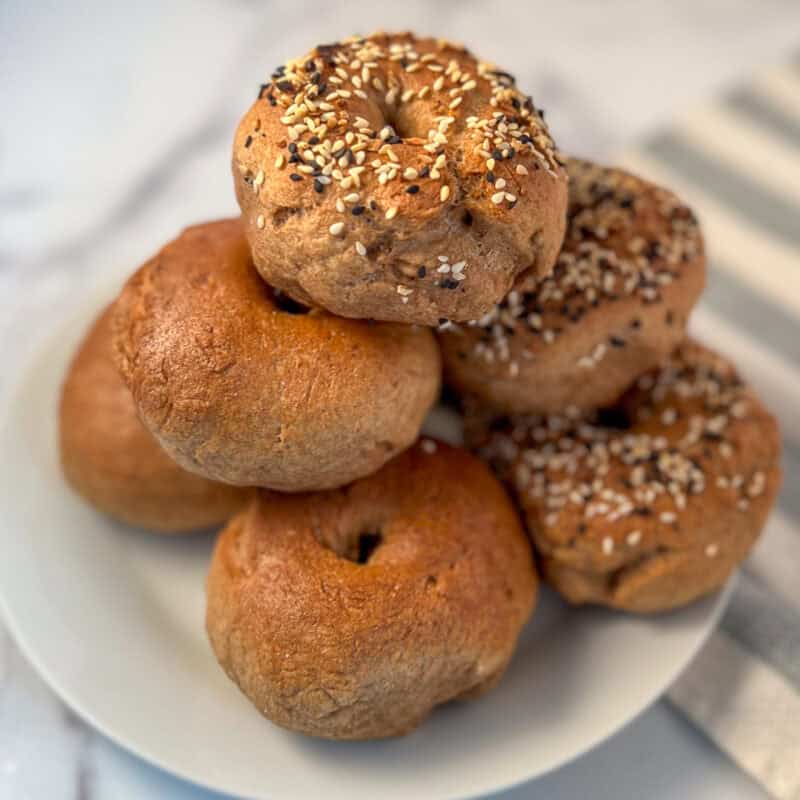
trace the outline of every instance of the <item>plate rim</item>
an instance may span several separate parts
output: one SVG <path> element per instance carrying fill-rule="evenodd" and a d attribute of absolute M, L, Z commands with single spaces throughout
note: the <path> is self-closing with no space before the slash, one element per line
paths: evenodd
<path fill-rule="evenodd" d="M 5 595 L 0 586 L 0 617 L 24 658 L 42 680 L 68 708 L 94 730 L 125 751 L 153 767 L 199 788 L 243 800 L 264 800 L 260 796 L 232 794 L 228 788 L 190 775 L 179 767 L 168 765 L 155 754 L 147 752 L 136 743 L 128 742 L 124 734 L 117 733 L 96 719 L 93 713 L 61 685 L 57 677 L 40 660 L 27 639 L 18 628 L 7 604 Z M 659 701 L 690 664 L 717 628 L 720 619 L 727 607 L 732 593 L 738 580 L 738 570 L 733 573 L 717 596 L 704 631 L 695 644 L 687 653 L 683 662 L 659 694 L 640 704 L 624 723 L 603 730 L 582 748 L 545 769 L 527 776 L 500 783 L 493 788 L 475 793 L 440 796 L 440 800 L 478 800 L 489 793 L 494 794 L 507 791 L 543 777 L 583 757 L 629 726 L 652 706 Z"/>
<path fill-rule="evenodd" d="M 168 763 L 159 756 L 157 751 L 151 750 L 96 717 L 89 703 L 74 695 L 61 682 L 57 674 L 44 663 L 35 645 L 25 634 L 19 622 L 20 616 L 11 610 L 4 588 L 0 583 L 0 616 L 15 644 L 33 670 L 65 705 L 82 720 L 114 744 L 150 766 L 201 789 L 247 800 L 261 800 L 269 795 L 250 795 L 232 794 L 229 787 L 209 779 L 196 777 L 179 765 Z M 696 640 L 686 651 L 658 693 L 639 702 L 623 723 L 606 725 L 577 750 L 537 771 L 498 781 L 490 786 L 479 787 L 476 792 L 438 795 L 438 800 L 475 800 L 486 795 L 507 791 L 544 776 L 582 757 L 624 729 L 660 700 L 693 660 L 715 630 L 728 604 L 737 581 L 738 570 L 735 570 L 721 589 L 705 599 L 713 599 L 713 605 Z M 48 325 L 31 345 L 10 376 L 8 386 L 0 398 L 0 441 L 6 436 L 11 423 L 12 412 L 24 390 L 25 380 L 36 364 L 44 358 L 56 339 L 53 325 Z M 57 318 L 58 328 L 72 330 L 78 320 L 100 312 L 101 302 L 108 302 L 113 296 L 113 287 L 126 279 L 117 275 L 100 282 L 79 302 L 72 302 Z"/>

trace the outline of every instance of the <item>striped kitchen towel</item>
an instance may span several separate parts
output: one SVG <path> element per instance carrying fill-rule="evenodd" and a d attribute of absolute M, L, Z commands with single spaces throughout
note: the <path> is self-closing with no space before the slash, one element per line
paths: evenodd
<path fill-rule="evenodd" d="M 769 71 L 750 83 L 687 115 L 675 125 L 622 155 L 621 162 L 630 169 L 676 190 L 695 208 L 704 227 L 710 260 L 709 287 L 691 325 L 696 336 L 732 357 L 780 420 L 784 438 L 784 484 L 777 508 L 759 544 L 742 570 L 728 609 L 717 632 L 669 693 L 669 700 L 770 793 L 781 800 L 800 800 L 800 53 L 791 64 Z"/>

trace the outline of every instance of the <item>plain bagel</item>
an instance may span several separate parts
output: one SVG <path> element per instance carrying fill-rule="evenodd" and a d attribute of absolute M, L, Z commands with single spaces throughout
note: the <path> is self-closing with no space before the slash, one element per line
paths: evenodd
<path fill-rule="evenodd" d="M 100 511 L 128 524 L 161 533 L 184 533 L 219 525 L 243 507 L 252 492 L 247 489 L 213 482 L 182 469 L 163 450 L 140 422 L 132 396 L 116 369 L 111 337 L 111 318 L 114 307 L 108 307 L 92 325 L 71 362 L 63 385 L 59 413 L 59 437 L 61 464 L 65 477 L 74 490 Z"/>
<path fill-rule="evenodd" d="M 465 451 L 424 439 L 376 473 L 341 490 L 301 495 L 281 495 L 265 492 L 228 525 L 217 542 L 207 583 L 207 629 L 215 654 L 227 674 L 264 715 L 281 726 L 311 735 L 334 739 L 362 739 L 401 735 L 413 729 L 440 703 L 485 692 L 499 680 L 515 648 L 517 637 L 534 606 L 537 584 L 530 545 L 507 495 L 485 466 Z"/>
<path fill-rule="evenodd" d="M 263 282 L 254 268 L 239 220 L 227 220 L 190 227 L 132 276 L 119 298 L 115 318 L 117 361 L 146 426 L 171 456 L 185 468 L 216 481 L 288 491 L 332 488 L 371 473 L 415 440 L 426 413 L 437 397 L 440 381 L 440 355 L 433 335 L 427 328 L 342 319 L 286 301 Z"/>

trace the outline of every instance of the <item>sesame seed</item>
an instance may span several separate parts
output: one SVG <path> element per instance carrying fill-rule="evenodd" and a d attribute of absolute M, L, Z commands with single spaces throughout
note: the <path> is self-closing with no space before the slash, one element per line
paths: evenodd
<path fill-rule="evenodd" d="M 345 228 L 345 224 L 342 222 L 336 222 L 329 227 L 330 234 L 337 237 L 343 235 Z"/>
<path fill-rule="evenodd" d="M 520 164 L 517 164 L 515 168 L 515 172 L 520 175 L 527 175 L 529 174 L 527 169 L 524 165 Z"/>
<path fill-rule="evenodd" d="M 394 206 L 388 209 L 385 213 L 385 217 L 388 221 L 392 219 L 398 214 L 398 207 Z"/>
<path fill-rule="evenodd" d="M 501 204 L 505 198 L 505 193 L 501 191 L 494 193 L 491 197 L 491 202 L 496 205 Z"/>
<path fill-rule="evenodd" d="M 317 179 L 324 176 L 339 186 L 343 196 L 362 186 L 362 177 L 353 171 L 354 165 L 372 170 L 379 185 L 386 185 L 400 176 L 411 182 L 426 175 L 439 182 L 446 168 L 444 148 L 448 145 L 448 134 L 467 93 L 477 89 L 477 77 L 491 89 L 491 111 L 466 117 L 465 128 L 475 130 L 487 161 L 511 159 L 525 145 L 546 169 L 555 170 L 561 162 L 540 116 L 529 99 L 518 93 L 510 76 L 480 62 L 475 69 L 459 57 L 443 59 L 441 51 L 416 53 L 414 39 L 386 44 L 374 36 L 335 43 L 278 69 L 271 82 L 261 87 L 260 96 L 279 112 L 278 118 L 285 127 L 291 164 L 297 164 L 289 179 L 299 182 L 308 174 L 314 191 L 321 194 L 326 183 Z M 431 91 L 445 92 L 451 112 L 440 109 L 421 148 L 435 157 L 435 164 L 424 166 L 424 172 L 406 162 L 407 154 L 383 149 L 375 154 L 370 141 L 378 138 L 389 146 L 403 141 L 389 126 L 373 131 L 370 120 L 347 107 L 351 97 L 369 101 L 367 89 L 378 92 L 389 107 L 429 96 Z M 413 88 L 397 80 L 393 68 L 388 69 L 387 85 L 374 72 L 396 62 L 404 72 L 419 74 Z M 440 187 L 440 200 L 446 203 L 453 189 Z M 282 169 L 287 159 L 282 155 L 275 168 Z M 388 209 L 389 219 L 398 212 Z M 502 198 L 513 205 L 517 199 Z M 255 189 L 262 184 L 248 181 Z"/>
<path fill-rule="evenodd" d="M 259 215 L 257 218 L 257 227 L 262 230 L 265 226 L 265 219 L 263 215 Z"/>
<path fill-rule="evenodd" d="M 608 556 L 612 554 L 614 550 L 614 540 L 608 536 L 603 538 L 602 543 L 602 550 L 603 554 Z"/>
<path fill-rule="evenodd" d="M 626 538 L 626 542 L 629 546 L 634 547 L 640 543 L 642 536 L 641 530 L 634 530 L 627 534 Z"/>
<path fill-rule="evenodd" d="M 717 556 L 719 552 L 719 545 L 713 543 L 706 546 L 705 551 L 705 555 L 709 558 L 713 558 Z"/>
<path fill-rule="evenodd" d="M 362 242 L 356 240 L 355 245 L 355 249 L 358 255 L 362 256 L 366 256 L 367 252 L 367 249 Z"/>

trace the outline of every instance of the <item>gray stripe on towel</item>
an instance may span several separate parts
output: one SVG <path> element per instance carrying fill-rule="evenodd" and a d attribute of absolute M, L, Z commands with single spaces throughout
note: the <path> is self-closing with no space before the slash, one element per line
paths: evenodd
<path fill-rule="evenodd" d="M 721 623 L 722 629 L 778 671 L 800 691 L 800 613 L 786 604 L 780 596 L 770 590 L 746 570 L 742 570 L 735 590 Z"/>
<path fill-rule="evenodd" d="M 708 287 L 702 299 L 711 309 L 741 328 L 755 340 L 763 344 L 794 366 L 800 366 L 800 319 L 742 283 L 731 269 L 727 269 L 718 261 L 712 262 L 708 274 Z M 756 270 L 769 268 L 768 264 L 752 266 Z M 797 264 L 800 270 L 800 256 Z"/>
<path fill-rule="evenodd" d="M 735 112 L 746 117 L 769 131 L 769 132 L 782 138 L 792 146 L 800 148 L 800 119 L 790 115 L 766 97 L 751 87 L 743 87 L 732 92 L 723 100 L 723 104 Z"/>
<path fill-rule="evenodd" d="M 779 508 L 800 527 L 800 444 L 784 436 L 782 459 L 783 483 L 779 497 Z M 800 542 L 798 546 L 800 552 Z"/>
<path fill-rule="evenodd" d="M 753 222 L 770 234 L 783 240 L 795 247 L 800 246 L 800 206 L 788 202 L 765 186 L 730 168 L 694 147 L 676 132 L 666 132 L 652 137 L 645 143 L 643 150 L 663 163 L 669 168 Z"/>

